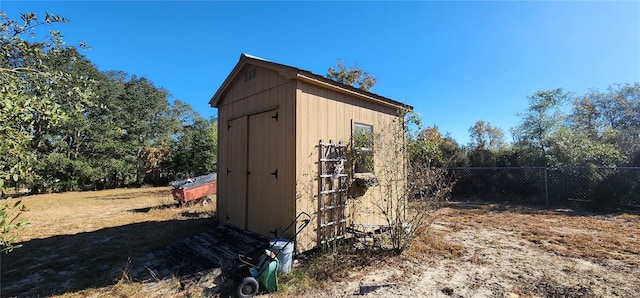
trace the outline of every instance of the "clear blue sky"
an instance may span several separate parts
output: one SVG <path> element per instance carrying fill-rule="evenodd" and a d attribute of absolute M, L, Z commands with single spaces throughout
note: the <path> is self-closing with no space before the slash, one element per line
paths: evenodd
<path fill-rule="evenodd" d="M 425 125 L 437 125 L 442 132 L 448 132 L 463 145 L 469 141 L 468 129 L 478 120 L 486 120 L 507 132 L 520 121 L 516 114 L 526 107 L 526 97 L 536 91 L 560 87 L 582 95 L 590 88 L 606 89 L 610 84 L 640 81 L 640 2 L 228 2 L 206 1 L 191 2 L 117 1 L 106 2 L 86 1 L 0 1 L 0 9 L 16 19 L 19 12 L 53 13 L 68 18 L 72 22 L 54 27 L 63 33 L 68 44 L 76 45 L 83 40 L 93 48 L 83 53 L 102 70 L 121 70 L 149 79 L 172 94 L 172 98 L 188 102 L 204 117 L 215 116 L 216 110 L 208 106 L 208 101 L 231 70 L 243 52 L 324 75 L 339 57 L 348 65 L 355 63 L 379 79 L 372 92 L 412 105 L 421 114 Z"/>

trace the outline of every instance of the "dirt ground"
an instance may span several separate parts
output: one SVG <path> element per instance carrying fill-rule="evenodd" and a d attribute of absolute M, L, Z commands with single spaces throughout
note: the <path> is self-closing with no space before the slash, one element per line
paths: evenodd
<path fill-rule="evenodd" d="M 621 213 L 611 214 L 594 214 L 575 212 L 568 209 L 547 210 L 499 205 L 454 203 L 439 211 L 437 219 L 431 226 L 431 232 L 442 236 L 445 241 L 454 246 L 448 249 L 449 253 L 393 258 L 359 272 L 353 272 L 347 280 L 334 283 L 327 289 L 309 294 L 325 297 L 349 297 L 355 294 L 371 297 L 607 297 L 636 297 L 640 291 L 640 216 Z"/>
<path fill-rule="evenodd" d="M 94 292 L 101 296 L 131 296 L 136 287 L 128 287 L 123 295 L 99 289 L 127 278 L 126 274 L 131 265 L 138 263 L 145 254 L 161 249 L 184 238 L 214 228 L 216 223 L 210 218 L 215 212 L 214 203 L 206 206 L 178 207 L 172 198 L 169 187 L 139 188 L 37 195 L 19 198 L 28 209 L 21 216 L 29 221 L 30 225 L 22 233 L 19 240 L 23 246 L 6 255 L 0 254 L 0 297 L 46 297 L 78 292 L 78 297 L 90 296 Z M 95 288 L 99 290 L 83 291 Z"/>
<path fill-rule="evenodd" d="M 282 291 L 263 297 L 350 297 L 356 295 L 368 297 L 635 297 L 640 290 L 640 215 L 621 212 L 593 213 L 571 209 L 556 209 L 461 202 L 452 202 L 435 213 L 430 227 L 411 248 L 400 256 L 384 256 L 308 287 L 297 288 L 282 278 Z M 31 210 L 25 214 L 33 224 L 23 235 L 24 246 L 1 258 L 0 297 L 54 296 L 59 297 L 201 297 L 216 296 L 216 270 L 202 274 L 195 283 L 185 284 L 178 276 L 144 283 L 128 280 L 126 273 L 127 264 L 191 235 L 211 228 L 212 207 L 170 208 L 171 198 L 167 188 L 159 188 L 35 196 L 22 199 Z M 325 266 L 330 272 L 333 265 L 329 263 Z"/>
<path fill-rule="evenodd" d="M 636 297 L 640 289 L 640 216 L 626 213 L 592 213 L 567 209 L 551 209 L 493 204 L 478 204 L 454 202 L 436 212 L 430 228 L 419 236 L 419 241 L 401 256 L 387 255 L 353 268 L 346 276 L 340 273 L 308 289 L 297 288 L 285 285 L 284 290 L 262 297 L 351 297 L 355 296 L 374 297 Z M 211 272 L 189 288 L 180 290 L 174 287 L 174 296 L 217 296 L 211 289 L 215 287 L 217 272 Z M 145 295 L 153 295 L 162 289 L 167 293 L 167 282 L 146 285 Z M 327 260 L 326 267 L 330 268 L 337 265 Z"/>

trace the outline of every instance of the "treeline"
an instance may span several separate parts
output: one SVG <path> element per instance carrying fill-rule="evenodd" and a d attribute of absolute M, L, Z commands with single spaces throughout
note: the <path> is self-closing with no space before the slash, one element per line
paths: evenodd
<path fill-rule="evenodd" d="M 470 142 L 464 145 L 459 144 L 449 136 L 443 136 L 436 127 L 427 128 L 412 140 L 413 158 L 427 161 L 436 166 L 459 167 L 515 167 L 536 166 L 555 167 L 578 166 L 640 166 L 640 82 L 612 85 L 606 91 L 590 90 L 587 94 L 577 95 L 559 88 L 553 90 L 539 91 L 528 97 L 528 107 L 520 114 L 520 123 L 515 127 L 511 128 L 512 142 L 508 143 L 501 128 L 496 127 L 481 119 L 469 128 Z"/>
<path fill-rule="evenodd" d="M 20 21 L 13 20 L 0 12 L 0 130 L 2 138 L 0 145 L 0 188 L 17 186 L 36 192 L 99 189 L 148 184 L 165 184 L 177 176 L 206 174 L 216 170 L 217 125 L 215 119 L 204 119 L 187 104 L 178 100 L 169 102 L 170 94 L 147 79 L 119 71 L 101 71 L 74 47 L 65 45 L 59 32 L 53 31 L 41 40 L 33 41 L 36 29 L 68 20 L 46 13 L 44 20 L 33 14 L 22 14 Z"/>

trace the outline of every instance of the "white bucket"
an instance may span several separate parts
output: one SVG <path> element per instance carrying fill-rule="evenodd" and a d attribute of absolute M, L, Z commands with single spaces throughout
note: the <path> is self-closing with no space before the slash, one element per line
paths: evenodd
<path fill-rule="evenodd" d="M 278 272 L 288 273 L 291 271 L 293 251 L 294 251 L 294 242 L 286 244 L 291 240 L 282 238 L 280 239 L 274 239 L 270 241 L 271 251 L 277 254 L 277 258 L 279 262 Z"/>

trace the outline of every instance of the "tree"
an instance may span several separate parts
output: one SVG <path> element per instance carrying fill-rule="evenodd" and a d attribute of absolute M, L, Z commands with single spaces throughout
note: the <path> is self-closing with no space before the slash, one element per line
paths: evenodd
<path fill-rule="evenodd" d="M 494 127 L 488 122 L 482 120 L 478 120 L 469 130 L 471 142 L 470 147 L 476 149 L 488 150 L 492 150 L 496 151 L 499 150 L 505 146 L 504 136 L 503 132 L 500 128 Z"/>
<path fill-rule="evenodd" d="M 367 72 L 364 71 L 356 64 L 348 68 L 344 66 L 341 59 L 338 59 L 338 62 L 335 67 L 329 67 L 327 74 L 327 78 L 328 78 L 347 85 L 353 86 L 365 91 L 369 91 L 376 83 L 376 78 L 372 76 Z"/>
<path fill-rule="evenodd" d="M 460 147 L 456 141 L 449 135 L 443 135 L 439 130 L 437 126 L 422 128 L 418 128 L 420 132 L 417 136 L 412 136 L 407 139 L 410 152 L 410 161 L 418 163 L 425 163 L 435 167 L 461 166 L 466 165 L 466 160 Z"/>
<path fill-rule="evenodd" d="M 216 171 L 217 159 L 217 119 L 204 119 L 197 115 L 192 124 L 183 126 L 181 133 L 174 143 L 172 160 L 171 162 L 174 173 L 187 173 L 194 176 L 209 174 Z"/>
<path fill-rule="evenodd" d="M 470 138 L 471 141 L 469 145 L 470 152 L 469 154 L 470 164 L 473 166 L 495 166 L 497 161 L 497 157 L 506 146 L 502 129 L 494 127 L 488 122 L 481 120 L 477 120 L 473 127 L 469 128 Z"/>
<path fill-rule="evenodd" d="M 140 78 L 133 76 L 124 86 L 124 92 L 118 99 L 122 107 L 119 111 L 119 118 L 124 133 L 123 138 L 123 143 L 126 147 L 128 153 L 125 160 L 134 166 L 135 170 L 133 174 L 136 185 L 141 185 L 145 176 L 148 163 L 145 148 L 159 146 L 167 145 L 172 133 L 165 128 L 170 125 L 169 106 L 167 98 L 169 95 L 167 91 L 163 89 L 155 87 L 151 82 L 144 77 Z"/>
<path fill-rule="evenodd" d="M 65 117 L 55 125 L 37 125 L 37 129 L 32 132 L 34 136 L 32 147 L 37 157 L 37 161 L 34 167 L 34 172 L 30 179 L 34 191 L 52 189 L 56 191 L 77 190 L 91 181 L 95 171 L 93 167 L 87 163 L 83 155 L 88 133 L 91 128 L 86 115 L 90 108 L 98 99 L 95 91 L 100 73 L 97 68 L 74 48 L 65 48 L 48 57 L 45 63 L 50 70 L 64 75 L 65 80 L 52 86 L 53 99 L 59 106 Z"/>
<path fill-rule="evenodd" d="M 8 252 L 15 248 L 16 234 L 28 224 L 25 220 L 16 221 L 23 208 L 19 201 L 11 204 L 4 196 L 8 185 L 28 176 L 35 160 L 35 154 L 30 145 L 34 139 L 32 131 L 57 123 L 66 116 L 54 99 L 56 93 L 52 92 L 55 85 L 64 84 L 66 77 L 62 74 L 50 70 L 44 61 L 64 48 L 60 33 L 56 31 L 50 31 L 50 35 L 40 42 L 30 42 L 23 39 L 24 33 L 35 38 L 34 28 L 46 24 L 66 22 L 64 18 L 46 13 L 43 22 L 33 13 L 21 14 L 21 22 L 9 18 L 5 13 L 0 11 L 0 132 L 0 195 L 2 199 L 0 206 L 0 247 L 2 251 Z"/>
<path fill-rule="evenodd" d="M 632 84 L 619 84 L 609 87 L 606 92 L 600 92 L 596 90 L 592 90 L 586 95 L 578 100 L 574 109 L 574 120 L 575 126 L 583 125 L 594 126 L 593 130 L 596 137 L 609 137 L 613 133 L 612 139 L 607 142 L 615 142 L 619 150 L 630 159 L 636 152 L 640 151 L 640 83 L 637 82 Z M 588 122 L 579 117 L 587 113 L 577 108 L 582 106 L 586 106 L 590 108 Z"/>
<path fill-rule="evenodd" d="M 193 176 L 208 174 L 216 171 L 217 167 L 217 119 L 204 119 L 197 112 L 193 110 L 191 106 L 180 101 L 176 100 L 171 107 L 170 112 L 175 128 L 171 150 L 171 155 L 165 166 L 168 174 L 174 177 Z"/>
<path fill-rule="evenodd" d="M 612 143 L 600 142 L 592 138 L 587 134 L 580 130 L 573 129 L 569 127 L 560 127 L 550 139 L 551 145 L 549 149 L 549 166 L 616 166 L 624 162 L 627 158 Z"/>
<path fill-rule="evenodd" d="M 86 115 L 90 128 L 87 132 L 83 154 L 82 154 L 87 161 L 96 171 L 94 175 L 94 188 L 113 188 L 122 186 L 126 184 L 126 177 L 135 170 L 135 164 L 129 163 L 132 159 L 128 157 L 130 151 L 126 143 L 125 136 L 124 122 L 122 117 L 127 115 L 122 111 L 123 107 L 121 99 L 125 93 L 125 84 L 130 78 L 129 74 L 119 71 L 102 72 L 97 79 L 99 83 L 96 90 L 100 101 L 89 108 Z"/>
<path fill-rule="evenodd" d="M 564 117 L 559 108 L 570 99 L 574 95 L 564 91 L 561 87 L 553 90 L 539 91 L 528 97 L 529 106 L 524 113 L 520 114 L 522 121 L 517 127 L 512 130 L 515 141 L 516 148 L 524 155 L 529 155 L 534 159 L 529 161 L 530 165 L 548 165 L 548 151 L 551 145 L 551 137 L 554 133 L 562 125 Z"/>

